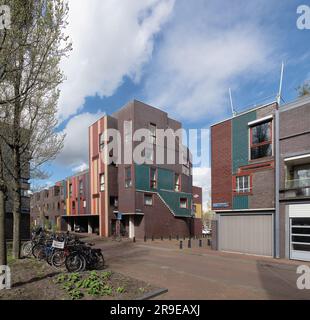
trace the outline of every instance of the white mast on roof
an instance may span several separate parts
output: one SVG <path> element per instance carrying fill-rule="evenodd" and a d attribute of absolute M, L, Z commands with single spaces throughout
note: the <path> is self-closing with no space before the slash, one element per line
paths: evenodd
<path fill-rule="evenodd" d="M 278 95 L 277 96 L 277 102 L 279 106 L 281 104 L 282 92 L 283 77 L 284 71 L 284 63 L 282 60 L 281 71 L 280 82 Z"/>
<path fill-rule="evenodd" d="M 234 118 L 236 116 L 236 112 L 234 108 L 232 97 L 231 88 L 229 88 L 229 94 L 230 100 L 231 110 Z"/>

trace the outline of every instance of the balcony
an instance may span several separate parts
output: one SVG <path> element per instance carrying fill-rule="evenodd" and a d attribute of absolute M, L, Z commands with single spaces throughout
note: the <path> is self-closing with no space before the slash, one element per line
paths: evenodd
<path fill-rule="evenodd" d="M 285 182 L 285 188 L 280 190 L 281 195 L 282 193 L 282 198 L 288 199 L 291 198 L 300 198 L 309 197 L 310 199 L 310 178 L 299 178 L 301 179 L 297 179 L 287 180 Z"/>

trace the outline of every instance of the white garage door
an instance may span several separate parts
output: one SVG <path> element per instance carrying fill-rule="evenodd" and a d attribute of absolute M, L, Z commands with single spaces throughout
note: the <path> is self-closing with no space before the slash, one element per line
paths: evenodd
<path fill-rule="evenodd" d="M 221 215 L 219 223 L 219 249 L 223 251 L 227 251 L 244 253 L 267 256 L 273 256 L 273 218 L 272 214 L 268 214 L 264 215 L 260 214 L 261 215 Z"/>

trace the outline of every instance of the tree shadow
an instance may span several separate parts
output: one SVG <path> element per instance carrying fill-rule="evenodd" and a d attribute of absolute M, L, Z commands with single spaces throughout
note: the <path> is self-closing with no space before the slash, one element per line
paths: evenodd
<path fill-rule="evenodd" d="M 45 275 L 41 276 L 34 277 L 26 281 L 21 281 L 17 282 L 12 285 L 12 288 L 16 288 L 24 285 L 36 282 L 43 280 L 47 278 L 53 277 L 62 273 L 63 272 L 58 271 L 56 272 L 52 272 Z"/>

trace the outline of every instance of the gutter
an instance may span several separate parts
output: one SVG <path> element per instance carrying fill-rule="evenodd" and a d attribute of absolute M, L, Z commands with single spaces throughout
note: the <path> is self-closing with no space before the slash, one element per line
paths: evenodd
<path fill-rule="evenodd" d="M 279 110 L 278 107 L 275 111 L 275 215 L 274 236 L 275 234 L 274 240 L 275 250 L 274 254 L 275 258 L 280 258 L 280 145 L 279 132 L 280 134 L 279 125 Z"/>

